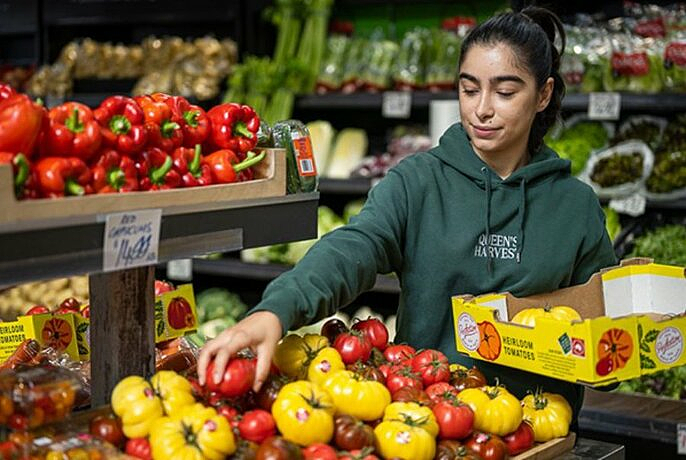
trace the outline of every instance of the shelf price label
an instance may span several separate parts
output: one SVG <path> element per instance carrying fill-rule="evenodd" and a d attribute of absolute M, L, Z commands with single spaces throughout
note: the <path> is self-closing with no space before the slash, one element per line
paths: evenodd
<path fill-rule="evenodd" d="M 412 96 L 411 92 L 405 92 L 389 91 L 383 93 L 382 106 L 382 115 L 386 118 L 394 118 L 407 119 L 410 115 L 412 103 Z"/>
<path fill-rule="evenodd" d="M 686 455 L 686 423 L 679 423 L 677 427 L 677 453 L 680 455 Z"/>
<path fill-rule="evenodd" d="M 621 97 L 620 93 L 612 92 L 605 92 L 601 93 L 590 93 L 589 98 L 588 117 L 593 120 L 619 120 L 621 107 Z"/>
<path fill-rule="evenodd" d="M 609 201 L 609 207 L 615 211 L 621 213 L 636 217 L 643 215 L 645 212 L 647 201 L 645 197 L 638 193 L 636 193 L 626 198 L 618 199 L 613 199 Z"/>
<path fill-rule="evenodd" d="M 103 250 L 103 271 L 107 272 L 140 266 L 155 265 L 158 261 L 158 255 L 161 214 L 161 209 L 153 209 L 111 214 L 106 216 Z"/>

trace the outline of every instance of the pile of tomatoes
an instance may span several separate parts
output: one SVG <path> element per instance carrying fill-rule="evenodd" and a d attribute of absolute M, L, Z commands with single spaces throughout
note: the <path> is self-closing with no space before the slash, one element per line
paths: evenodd
<path fill-rule="evenodd" d="M 139 377 L 127 377 L 113 390 L 112 407 L 121 420 L 123 433 L 129 440 L 123 444 L 128 454 L 141 459 L 183 458 L 284 460 L 289 459 L 324 460 L 334 459 L 355 460 L 393 459 L 429 460 L 469 459 L 502 460 L 531 448 L 536 443 L 567 435 L 572 410 L 562 397 L 547 393 L 534 393 L 520 401 L 502 386 L 489 386 L 479 369 L 450 364 L 446 356 L 438 350 L 416 350 L 407 344 L 388 344 L 388 332 L 381 321 L 369 319 L 355 322 L 350 329 L 336 319 L 323 325 L 321 335 L 288 335 L 276 347 L 271 374 L 258 393 L 252 391 L 256 369 L 256 358 L 246 351 L 231 358 L 220 381 L 214 382 L 213 362 L 207 370 L 208 381 L 205 386 L 170 371 L 159 372 L 148 381 Z"/>

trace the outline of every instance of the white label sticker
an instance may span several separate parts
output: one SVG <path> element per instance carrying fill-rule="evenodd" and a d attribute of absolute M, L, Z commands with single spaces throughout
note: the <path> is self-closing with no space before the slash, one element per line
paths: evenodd
<path fill-rule="evenodd" d="M 470 351 L 474 351 L 478 348 L 480 341 L 480 336 L 478 327 L 473 317 L 467 313 L 462 313 L 458 318 L 458 335 L 463 346 Z"/>
<path fill-rule="evenodd" d="M 609 92 L 607 93 L 590 93 L 589 98 L 588 117 L 593 120 L 618 120 L 620 116 L 621 106 L 621 93 Z"/>
<path fill-rule="evenodd" d="M 677 426 L 677 453 L 681 455 L 686 455 L 686 423 L 679 423 Z"/>
<path fill-rule="evenodd" d="M 192 259 L 179 259 L 177 260 L 172 260 L 167 263 L 167 278 L 172 280 L 185 281 L 192 281 Z"/>
<path fill-rule="evenodd" d="M 383 92 L 382 111 L 382 115 L 386 118 L 400 118 L 404 119 L 409 118 L 412 104 L 412 92 Z"/>
<path fill-rule="evenodd" d="M 161 215 L 161 209 L 154 209 L 112 214 L 107 215 L 106 219 L 103 248 L 103 268 L 105 272 L 140 266 L 155 265 L 158 260 L 158 252 Z"/>
<path fill-rule="evenodd" d="M 626 198 L 609 200 L 609 207 L 617 212 L 629 215 L 635 217 L 643 215 L 645 213 L 646 205 L 646 199 L 643 195 L 636 193 Z"/>

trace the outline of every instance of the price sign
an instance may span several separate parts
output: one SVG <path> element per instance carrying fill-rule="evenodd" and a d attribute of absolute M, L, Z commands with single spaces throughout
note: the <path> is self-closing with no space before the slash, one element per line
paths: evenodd
<path fill-rule="evenodd" d="M 105 272 L 140 266 L 155 265 L 158 260 L 158 253 L 161 215 L 161 209 L 153 209 L 122 213 L 110 214 L 106 216 L 103 250 L 103 268 Z"/>
<path fill-rule="evenodd" d="M 382 115 L 386 118 L 399 118 L 404 119 L 409 118 L 412 104 L 412 96 L 411 92 L 386 92 L 383 94 L 382 109 Z"/>
<path fill-rule="evenodd" d="M 677 453 L 680 455 L 686 455 L 686 423 L 679 423 L 677 427 Z"/>
<path fill-rule="evenodd" d="M 172 260 L 167 263 L 167 278 L 172 280 L 185 281 L 192 281 L 192 259 L 179 259 L 177 260 Z"/>
<path fill-rule="evenodd" d="M 644 214 L 646 207 L 646 199 L 642 194 L 636 193 L 627 198 L 610 200 L 609 207 L 619 213 L 621 213 L 636 217 Z"/>
<path fill-rule="evenodd" d="M 606 93 L 590 93 L 588 111 L 588 117 L 593 120 L 618 120 L 620 116 L 621 102 L 621 96 L 619 93 L 610 92 Z"/>

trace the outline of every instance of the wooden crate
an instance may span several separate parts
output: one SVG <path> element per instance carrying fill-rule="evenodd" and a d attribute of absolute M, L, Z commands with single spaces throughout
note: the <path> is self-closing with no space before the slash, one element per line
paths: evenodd
<path fill-rule="evenodd" d="M 559 456 L 572 450 L 574 446 L 576 438 L 576 434 L 572 432 L 566 437 L 554 439 L 550 441 L 535 446 L 527 451 L 512 458 L 511 460 L 552 460 L 558 458 Z"/>
<path fill-rule="evenodd" d="M 0 227 L 16 225 L 24 227 L 33 221 L 40 222 L 55 220 L 65 221 L 82 216 L 94 216 L 140 209 L 161 208 L 165 211 L 174 208 L 189 208 L 195 205 L 212 203 L 218 206 L 252 199 L 284 196 L 286 192 L 286 162 L 284 149 L 266 149 L 267 154 L 264 160 L 254 167 L 256 180 L 237 183 L 168 190 L 109 194 L 97 194 L 78 197 L 67 197 L 55 199 L 17 200 L 14 195 L 11 164 L 0 165 Z"/>

